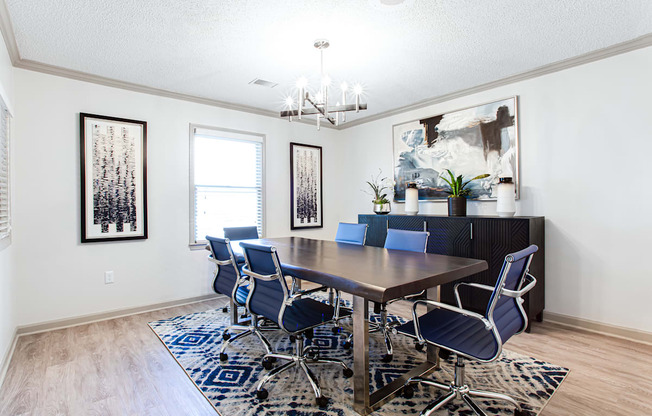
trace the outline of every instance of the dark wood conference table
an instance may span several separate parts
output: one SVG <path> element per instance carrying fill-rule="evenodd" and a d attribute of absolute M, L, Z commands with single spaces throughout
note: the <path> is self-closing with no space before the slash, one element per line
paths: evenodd
<path fill-rule="evenodd" d="M 428 298 L 439 300 L 439 286 L 488 269 L 487 263 L 483 260 L 395 250 L 297 237 L 281 238 L 268 238 L 246 241 L 253 244 L 270 245 L 276 247 L 284 272 L 297 278 L 334 288 L 353 295 L 353 370 L 354 410 L 364 416 L 377 409 L 398 393 L 408 378 L 426 374 L 434 370 L 437 364 L 437 350 L 428 345 L 426 361 L 378 390 L 370 393 L 369 354 L 369 301 L 384 302 L 426 290 Z M 242 251 L 238 241 L 231 241 L 234 254 L 241 257 Z"/>

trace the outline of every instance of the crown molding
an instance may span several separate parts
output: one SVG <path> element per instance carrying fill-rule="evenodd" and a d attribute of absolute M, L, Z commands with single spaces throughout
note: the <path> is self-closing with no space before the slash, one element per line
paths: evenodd
<path fill-rule="evenodd" d="M 0 0 L 0 33 L 2 34 L 11 61 L 14 66 L 20 61 L 20 56 L 15 38 L 13 27 L 5 0 Z"/>
<path fill-rule="evenodd" d="M 510 84 L 542 76 L 607 58 L 635 50 L 652 46 L 652 33 L 640 37 L 581 55 L 556 62 L 536 68 L 535 69 L 494 81 L 425 100 L 412 104 L 359 119 L 349 122 L 338 129 L 344 129 L 374 121 L 440 103 Z"/>
<path fill-rule="evenodd" d="M 232 110 L 279 119 L 279 113 L 259 108 L 164 90 L 73 70 L 21 58 L 15 38 L 12 24 L 5 0 L 0 0 L 0 31 L 3 37 L 11 60 L 14 67 L 20 68 L 121 89 L 186 101 Z M 447 101 L 533 78 L 567 69 L 646 47 L 652 46 L 652 32 L 640 37 L 581 55 L 536 68 L 532 70 L 473 87 L 420 101 L 412 104 L 348 122 L 342 125 L 334 126 L 322 123 L 323 127 L 338 130 L 342 130 L 410 111 L 419 109 Z M 315 120 L 305 118 L 294 122 L 316 126 Z"/>

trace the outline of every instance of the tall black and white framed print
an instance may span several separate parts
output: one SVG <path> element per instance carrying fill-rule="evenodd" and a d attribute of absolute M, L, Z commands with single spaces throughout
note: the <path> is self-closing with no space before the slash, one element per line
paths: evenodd
<path fill-rule="evenodd" d="M 291 205 L 291 229 L 318 228 L 323 227 L 322 181 L 322 147 L 297 143 L 290 143 Z"/>
<path fill-rule="evenodd" d="M 80 113 L 81 165 L 81 243 L 137 239 L 146 239 L 148 235 L 147 222 L 146 157 L 147 122 L 84 113 Z"/>

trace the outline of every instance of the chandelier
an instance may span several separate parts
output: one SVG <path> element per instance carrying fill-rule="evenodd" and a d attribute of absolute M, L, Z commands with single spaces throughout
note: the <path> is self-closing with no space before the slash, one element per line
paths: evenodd
<path fill-rule="evenodd" d="M 360 84 L 355 84 L 351 89 L 345 81 L 340 85 L 341 95 L 341 101 L 337 101 L 335 105 L 331 105 L 332 101 L 329 97 L 329 88 L 332 80 L 324 72 L 324 62 L 323 57 L 324 49 L 329 48 L 329 41 L 325 39 L 319 39 L 314 42 L 314 47 L 320 51 L 321 63 L 321 84 L 318 90 L 312 95 L 308 89 L 307 79 L 303 77 L 297 81 L 296 86 L 298 90 L 296 104 L 293 96 L 288 96 L 285 101 L 288 110 L 281 111 L 280 116 L 285 118 L 286 116 L 291 122 L 294 116 L 300 120 L 305 116 L 317 115 L 317 129 L 320 129 L 322 118 L 336 126 L 346 121 L 346 112 L 351 111 L 357 112 L 367 109 L 367 104 L 360 102 L 362 92 L 362 88 Z M 354 104 L 347 104 L 347 95 L 349 92 L 353 94 Z"/>

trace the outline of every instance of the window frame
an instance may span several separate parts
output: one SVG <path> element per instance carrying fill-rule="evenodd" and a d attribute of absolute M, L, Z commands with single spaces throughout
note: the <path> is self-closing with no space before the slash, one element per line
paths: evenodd
<path fill-rule="evenodd" d="M 195 173 L 194 156 L 195 131 L 198 129 L 211 131 L 215 132 L 216 139 L 225 139 L 239 141 L 253 141 L 262 143 L 262 169 L 261 192 L 261 200 L 262 222 L 261 227 L 262 237 L 266 236 L 266 225 L 267 221 L 266 214 L 266 135 L 264 134 L 239 130 L 191 123 L 189 126 L 189 223 L 189 247 L 192 249 L 200 249 L 205 247 L 208 241 L 204 240 L 195 241 L 195 230 L 196 220 L 194 212 L 195 208 L 196 190 L 194 180 Z"/>

